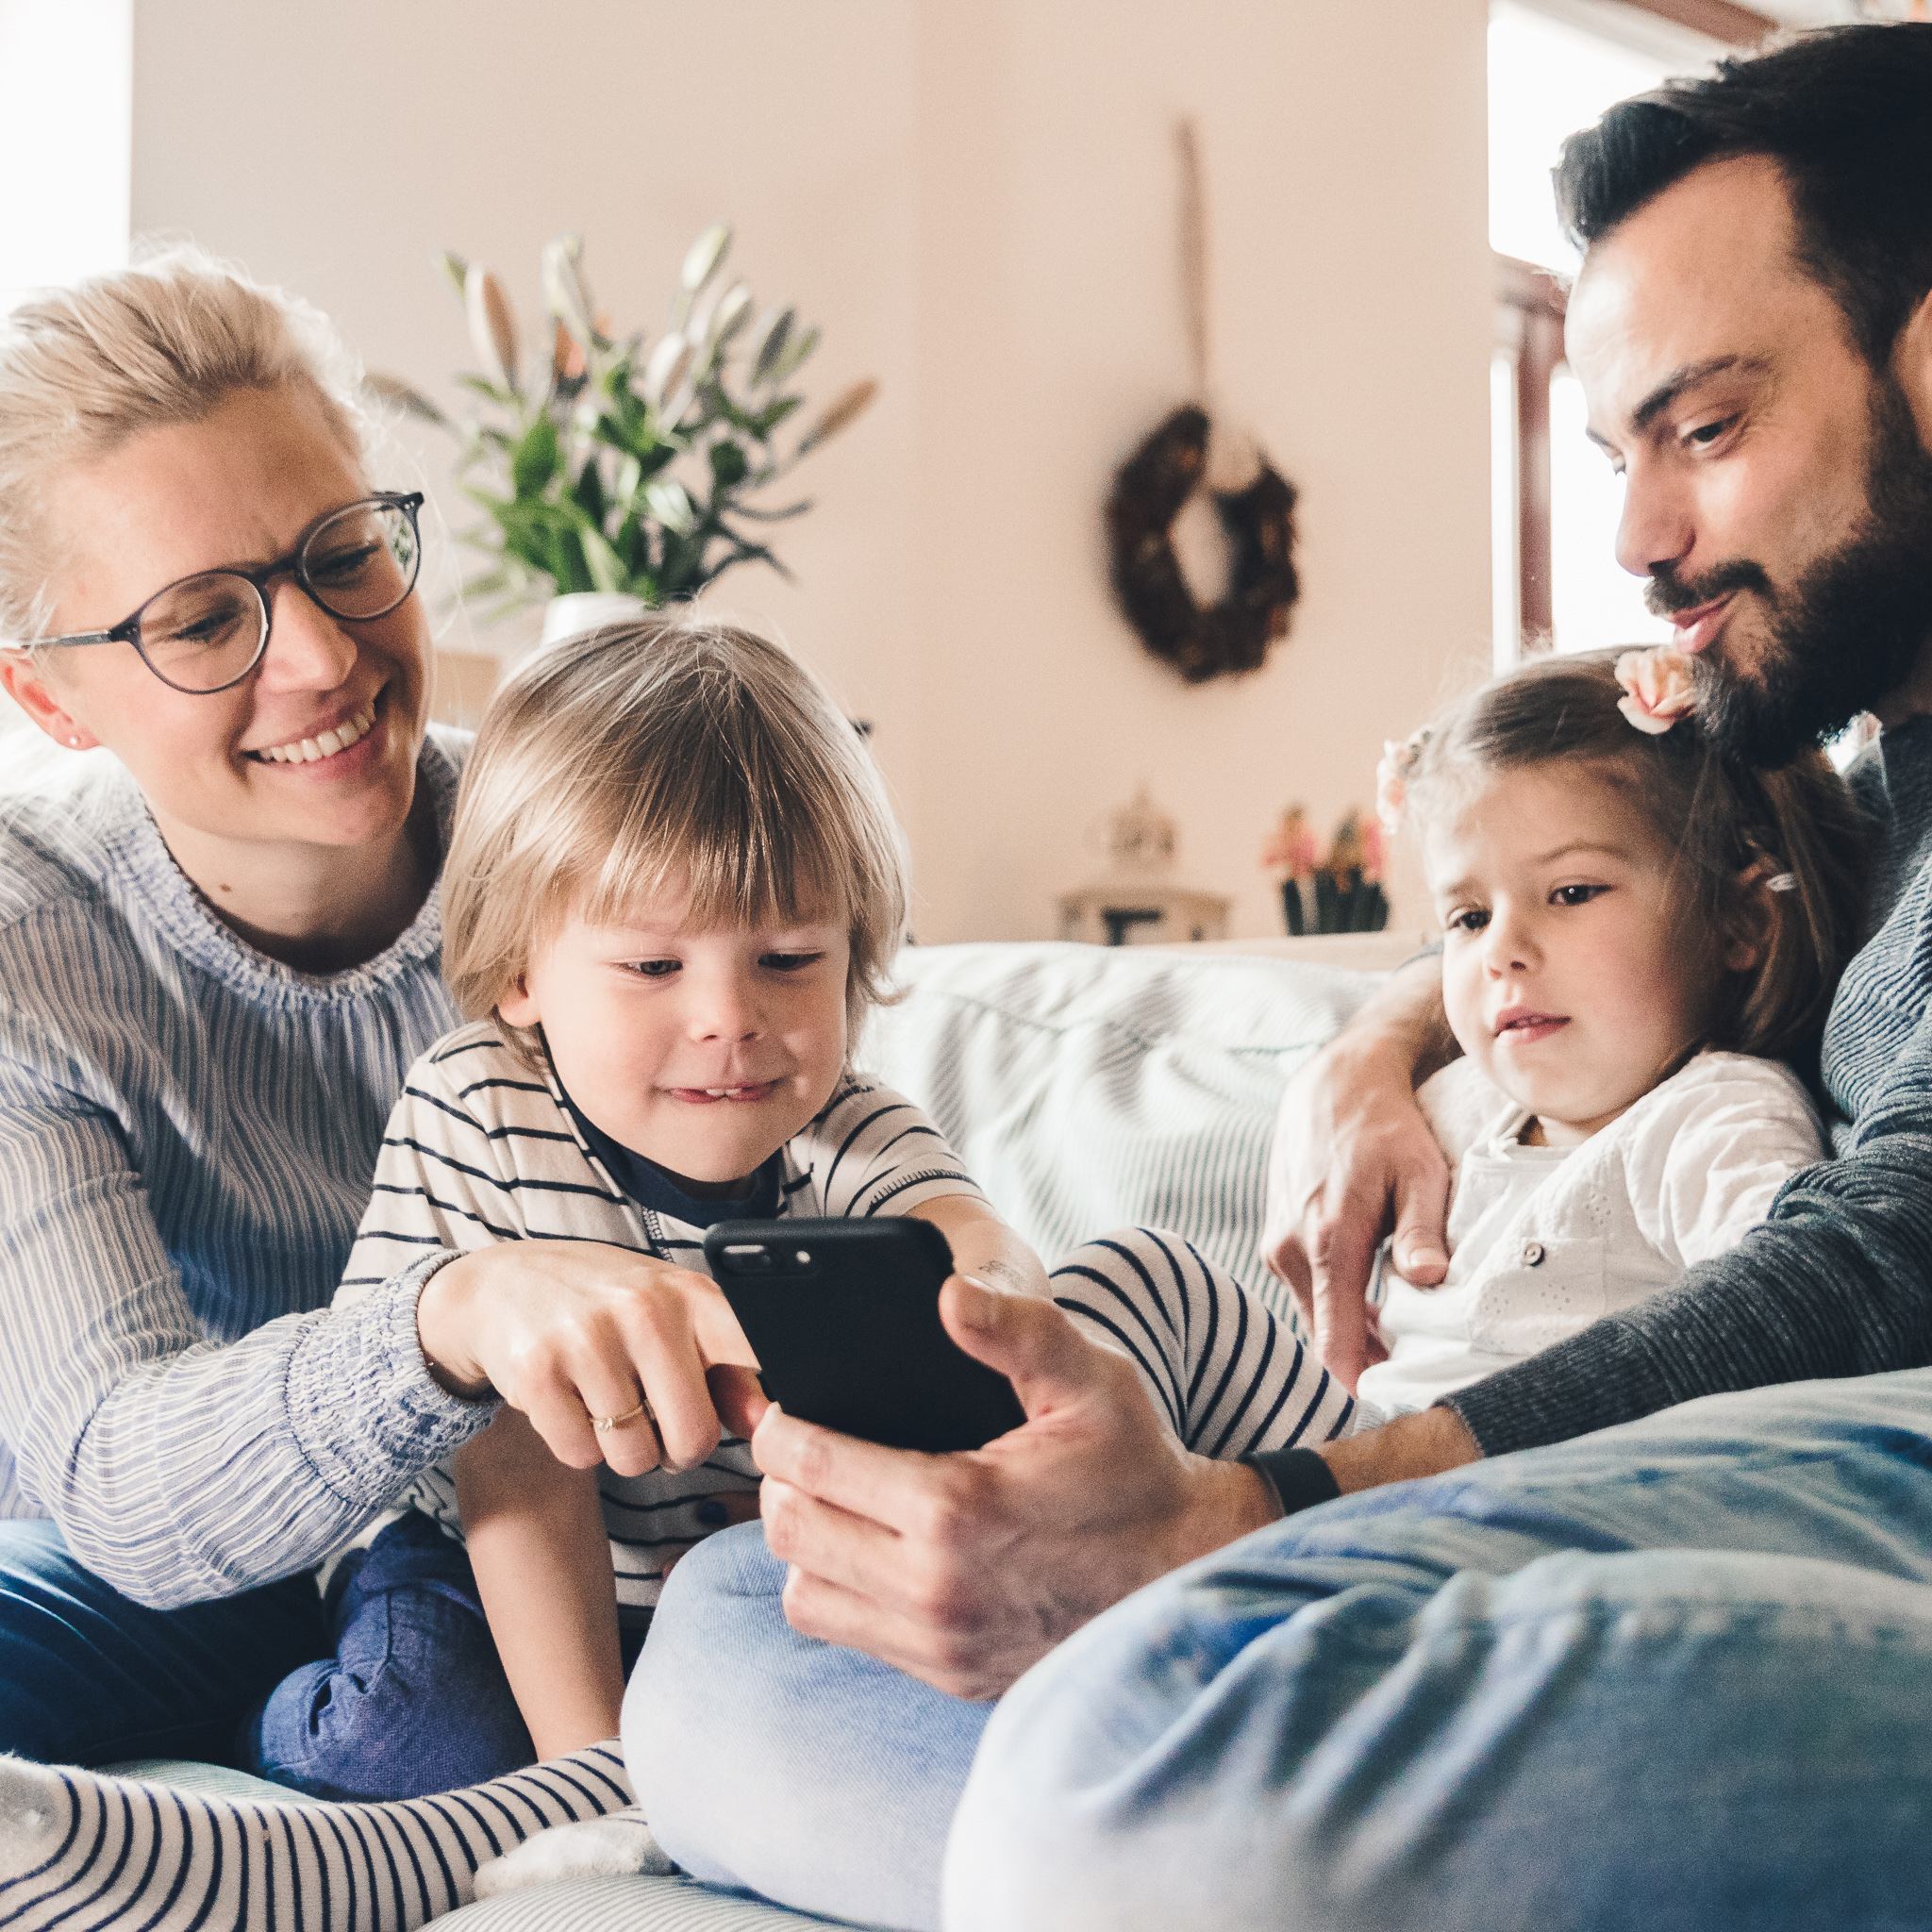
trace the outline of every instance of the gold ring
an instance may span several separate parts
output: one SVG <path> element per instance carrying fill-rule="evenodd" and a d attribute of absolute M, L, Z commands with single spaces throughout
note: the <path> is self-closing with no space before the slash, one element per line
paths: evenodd
<path fill-rule="evenodd" d="M 600 1433 L 607 1432 L 628 1423 L 648 1412 L 648 1405 L 641 1400 L 637 1405 L 623 1413 L 613 1416 L 591 1418 L 593 1429 Z"/>

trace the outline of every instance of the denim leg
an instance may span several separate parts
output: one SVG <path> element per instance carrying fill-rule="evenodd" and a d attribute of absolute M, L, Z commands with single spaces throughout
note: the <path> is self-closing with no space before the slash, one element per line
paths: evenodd
<path fill-rule="evenodd" d="M 947 1932 L 1277 1926 L 1455 1932 L 1853 1928 L 1923 1924 L 1932 1868 L 1932 1371 L 1715 1397 L 1616 1431 L 1316 1509 L 1263 1531 L 1138 1593 L 1075 1636 L 1010 1690 L 987 1729 L 946 1852 L 943 1894 Z"/>
<path fill-rule="evenodd" d="M 859 1653 L 799 1637 L 785 1622 L 780 1598 L 787 1569 L 769 1554 L 758 1524 L 715 1534 L 682 1557 L 670 1576 L 624 1703 L 625 1769 L 662 1848 L 694 1877 L 833 1917 L 912 1929 L 937 1926 L 940 1858 L 951 1815 L 991 1707 L 954 1700 Z"/>
<path fill-rule="evenodd" d="M 413 1511 L 384 1529 L 365 1553 L 351 1553 L 331 1583 L 329 1620 L 335 1653 L 285 1677 L 243 1724 L 242 1752 L 245 1768 L 313 1796 L 336 1799 L 407 1799 L 488 1780 L 533 1762 L 534 1750 L 489 1631 L 467 1555 L 425 1516 Z"/>
<path fill-rule="evenodd" d="M 164 1611 L 137 1604 L 78 1564 L 51 1521 L 0 1523 L 0 1750 L 45 1762 L 99 1765 L 134 1757 L 175 1756 L 227 1762 L 237 1718 L 270 1684 L 326 1646 L 320 1604 L 308 1574 L 217 1601 Z"/>

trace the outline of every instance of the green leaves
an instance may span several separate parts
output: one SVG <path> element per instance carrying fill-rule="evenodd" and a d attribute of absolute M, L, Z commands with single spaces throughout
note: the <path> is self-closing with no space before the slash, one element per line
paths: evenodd
<path fill-rule="evenodd" d="M 557 473 L 560 458 L 560 445 L 557 426 L 546 417 L 539 417 L 530 426 L 514 452 L 511 466 L 512 486 L 518 498 L 536 496 Z"/>
<path fill-rule="evenodd" d="M 653 343 L 641 332 L 614 340 L 595 314 L 576 236 L 560 235 L 542 249 L 542 306 L 557 326 L 541 332 L 550 351 L 522 366 L 517 321 L 507 292 L 489 269 L 446 253 L 438 264 L 465 308 L 472 347 L 485 373 L 455 378 L 485 406 L 478 415 L 456 422 L 395 377 L 371 384 L 389 405 L 447 427 L 462 441 L 458 470 L 486 520 L 463 535 L 488 560 L 465 589 L 471 597 L 499 599 L 486 622 L 555 593 L 577 591 L 628 591 L 650 603 L 694 594 L 739 562 L 782 563 L 743 526 L 779 523 L 809 508 L 804 498 L 769 508 L 758 498 L 808 452 L 855 419 L 871 397 L 873 384 L 854 383 L 787 453 L 775 440 L 806 400 L 787 383 L 819 344 L 819 329 L 801 326 L 794 308 L 778 306 L 758 314 L 750 286 L 719 278 L 733 239 L 724 224 L 705 229 L 685 255 L 666 332 Z"/>

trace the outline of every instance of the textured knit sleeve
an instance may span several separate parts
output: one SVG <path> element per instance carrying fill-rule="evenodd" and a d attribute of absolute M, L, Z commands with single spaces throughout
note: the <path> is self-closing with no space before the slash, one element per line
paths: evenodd
<path fill-rule="evenodd" d="M 905 1214 L 924 1202 L 951 1195 L 986 1200 L 933 1122 L 912 1102 L 882 1086 L 858 1081 L 841 1088 L 823 1112 L 791 1143 L 791 1163 L 798 1171 L 788 1210 L 834 1217 Z"/>
<path fill-rule="evenodd" d="M 1736 1248 L 1689 1270 L 1679 1282 L 1554 1348 L 1446 1397 L 1488 1456 L 1559 1441 L 1632 1420 L 1704 1395 L 1787 1382 L 1917 1368 L 1932 1362 L 1932 1008 L 1919 1013 L 1880 1086 L 1859 1109 L 1857 1138 L 1841 1158 L 1803 1168 L 1778 1192 L 1768 1220 L 1749 1231 Z"/>
<path fill-rule="evenodd" d="M 238 1592 L 308 1567 L 358 1528 L 419 1470 L 448 1456 L 490 1417 L 444 1393 L 427 1374 L 415 1337 L 415 1301 L 441 1251 L 422 1257 L 346 1311 L 284 1315 L 222 1345 L 204 1339 L 162 1243 L 118 1122 L 47 1073 L 0 1056 L 0 1435 L 13 1446 L 21 1506 L 53 1518 L 76 1558 L 131 1598 L 164 1608 Z"/>

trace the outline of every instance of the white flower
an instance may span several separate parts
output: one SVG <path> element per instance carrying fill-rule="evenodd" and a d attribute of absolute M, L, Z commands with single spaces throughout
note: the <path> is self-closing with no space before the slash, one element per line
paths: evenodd
<path fill-rule="evenodd" d="M 518 391 L 520 352 L 513 312 L 499 279 L 482 264 L 471 263 L 465 276 L 465 308 L 472 343 L 488 375 L 499 385 L 513 391 Z"/>
<path fill-rule="evenodd" d="M 675 330 L 663 337 L 651 353 L 639 384 L 640 392 L 654 408 L 660 408 L 668 394 L 678 390 L 690 370 L 693 353 L 691 343 Z"/>

